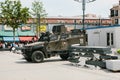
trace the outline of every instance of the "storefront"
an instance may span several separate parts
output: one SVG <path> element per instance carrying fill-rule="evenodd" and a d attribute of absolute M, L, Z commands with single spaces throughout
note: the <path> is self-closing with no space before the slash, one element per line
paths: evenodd
<path fill-rule="evenodd" d="M 27 41 L 32 42 L 33 41 L 37 41 L 37 37 L 33 36 L 35 37 L 31 36 L 21 36 L 23 37 L 19 37 L 19 40 L 22 42 L 26 42 Z"/>
<path fill-rule="evenodd" d="M 0 31 L 0 41 L 5 42 L 13 42 L 14 40 L 13 36 L 13 32 L 11 31 Z M 18 34 L 19 33 L 15 32 L 15 42 L 19 42 L 19 39 Z"/>
<path fill-rule="evenodd" d="M 37 41 L 37 38 L 34 32 L 30 31 L 17 31 L 19 32 L 15 32 L 15 42 L 24 42 Z M 0 41 L 5 42 L 13 42 L 14 41 L 13 32 L 11 31 L 0 31 Z"/>
<path fill-rule="evenodd" d="M 18 34 L 20 42 L 28 42 L 37 41 L 37 38 L 34 32 L 30 31 L 20 31 L 22 32 L 18 32 Z"/>
<path fill-rule="evenodd" d="M 14 37 L 3 37 L 3 41 L 6 42 L 13 42 L 14 41 Z M 15 37 L 15 42 L 19 42 L 19 37 Z"/>

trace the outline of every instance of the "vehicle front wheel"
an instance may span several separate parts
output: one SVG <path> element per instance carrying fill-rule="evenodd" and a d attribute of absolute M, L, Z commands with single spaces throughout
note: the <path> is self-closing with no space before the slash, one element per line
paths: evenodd
<path fill-rule="evenodd" d="M 69 56 L 69 54 L 60 54 L 60 58 L 63 60 L 67 60 Z"/>
<path fill-rule="evenodd" d="M 39 51 L 35 51 L 35 53 L 34 51 L 31 58 L 33 62 L 38 63 L 43 62 L 44 58 L 44 56 L 43 52 Z"/>

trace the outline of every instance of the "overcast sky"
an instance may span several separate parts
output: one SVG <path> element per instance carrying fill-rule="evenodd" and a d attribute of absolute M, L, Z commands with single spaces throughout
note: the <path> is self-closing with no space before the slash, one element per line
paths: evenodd
<path fill-rule="evenodd" d="M 45 9 L 48 14 L 48 16 L 60 16 L 58 15 L 65 16 L 75 16 L 82 15 L 82 4 L 77 2 L 73 0 L 41 0 L 39 1 L 43 2 L 44 6 Z M 97 0 L 95 1 L 90 3 L 86 3 L 86 8 L 85 13 L 88 14 L 88 13 L 95 14 L 98 16 L 104 17 L 108 17 L 110 14 L 110 7 L 111 9 L 113 5 L 118 4 L 119 0 Z M 25 6 L 31 8 L 31 3 L 35 0 L 21 0 L 22 4 L 22 6 Z M 4 1 L 5 0 L 0 0 L 0 1 Z"/>

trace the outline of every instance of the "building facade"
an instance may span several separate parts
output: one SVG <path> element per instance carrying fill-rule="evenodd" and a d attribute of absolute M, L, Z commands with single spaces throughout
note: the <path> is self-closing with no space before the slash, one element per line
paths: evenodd
<path fill-rule="evenodd" d="M 63 24 L 67 27 L 70 27 L 80 29 L 82 28 L 82 16 L 67 17 L 60 16 L 56 17 L 48 17 L 40 20 L 40 25 L 45 25 L 47 28 L 46 27 L 47 31 L 51 31 L 52 27 L 55 25 Z M 85 17 L 85 26 L 86 28 L 90 27 L 101 26 L 105 26 L 112 25 L 112 20 L 108 18 L 103 18 L 95 16 L 97 15 L 91 14 L 86 14 Z M 38 23 L 37 19 L 33 18 L 30 18 L 27 22 L 27 23 L 33 25 L 31 24 L 36 24 L 36 21 Z"/>
<path fill-rule="evenodd" d="M 114 48 L 120 48 L 120 25 L 115 25 L 117 26 L 111 26 L 101 27 L 103 26 L 91 28 L 87 29 L 88 39 L 88 45 L 91 46 L 102 46 Z"/>
<path fill-rule="evenodd" d="M 115 5 L 113 5 L 113 6 L 110 10 L 110 15 L 112 22 L 112 26 L 106 26 L 104 27 L 100 26 L 92 28 L 87 29 L 88 39 L 88 45 L 91 46 L 103 46 L 115 48 L 120 48 L 120 0 L 119 0 L 119 4 Z"/>
<path fill-rule="evenodd" d="M 59 25 L 62 24 L 66 26 L 66 28 L 67 26 L 69 30 L 74 29 L 81 29 L 83 28 L 82 23 L 82 16 L 66 17 L 58 16 L 60 17 L 49 17 L 42 19 L 41 18 L 39 23 L 36 18 L 30 18 L 27 22 L 26 24 L 19 25 L 21 26 L 17 29 L 16 30 L 17 34 L 16 32 L 17 36 L 15 37 L 19 37 L 16 39 L 18 41 L 27 41 L 28 38 L 28 41 L 31 41 L 33 36 L 34 38 L 35 36 L 35 40 L 37 35 L 38 37 L 40 34 L 40 32 L 50 31 L 50 32 L 52 31 L 52 27 L 55 25 Z M 106 26 L 111 25 L 112 22 L 111 19 L 107 19 L 96 17 L 97 16 L 92 14 L 88 14 L 86 15 L 85 16 L 85 28 L 89 28 L 99 26 Z M 5 24 L 4 26 L 1 22 L 0 27 L 0 29 L 1 33 L 8 34 L 8 33 L 12 34 L 8 36 L 2 35 L 4 34 L 0 34 L 1 40 L 6 41 L 13 41 L 13 39 L 12 28 L 8 27 L 7 28 Z M 40 25 L 38 28 L 37 25 L 35 24 L 40 23 Z M 4 37 L 11 37 L 11 40 L 6 38 Z M 18 39 L 19 38 L 19 40 Z"/>
<path fill-rule="evenodd" d="M 115 25 L 119 25 L 120 23 L 120 0 L 119 0 L 119 4 L 117 4 L 113 5 L 113 6 L 110 10 L 110 17 L 112 21 L 112 24 Z"/>

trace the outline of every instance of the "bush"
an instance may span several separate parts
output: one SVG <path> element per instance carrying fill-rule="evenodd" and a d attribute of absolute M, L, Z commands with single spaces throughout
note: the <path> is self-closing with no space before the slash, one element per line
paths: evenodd
<path fill-rule="evenodd" d="M 119 50 L 118 48 L 117 53 L 120 54 L 120 49 Z"/>

